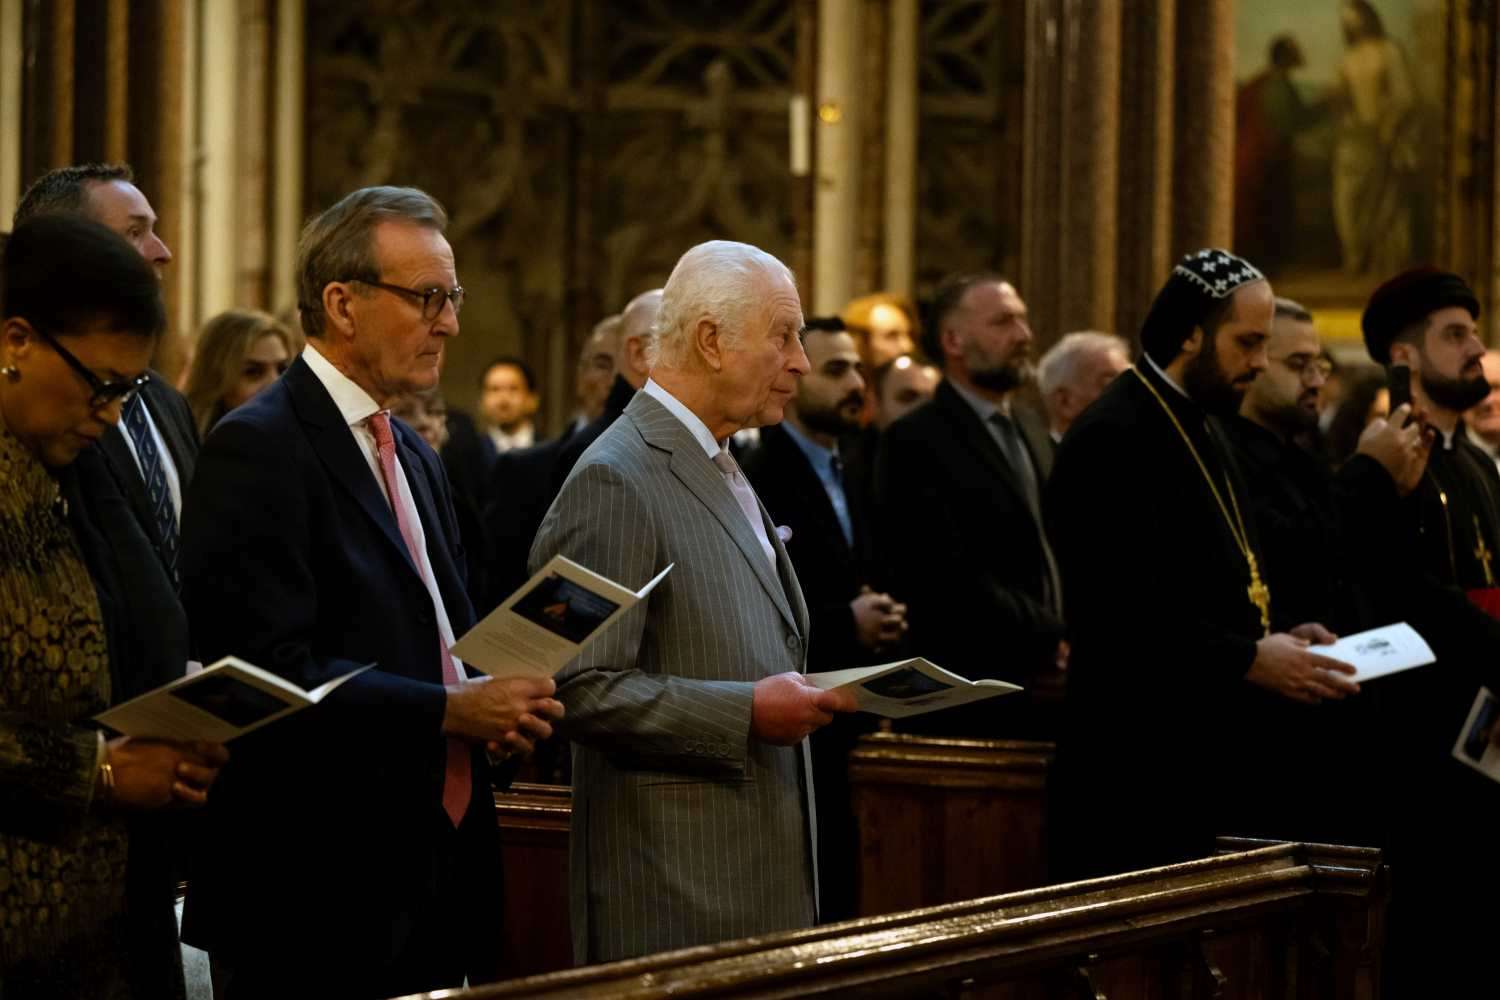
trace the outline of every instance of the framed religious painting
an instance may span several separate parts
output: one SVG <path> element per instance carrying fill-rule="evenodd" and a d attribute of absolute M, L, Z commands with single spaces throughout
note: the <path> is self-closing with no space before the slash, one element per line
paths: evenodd
<path fill-rule="evenodd" d="M 1359 315 L 1370 293 L 1383 280 L 1411 266 L 1432 263 L 1464 273 L 1486 303 L 1485 328 L 1496 331 L 1490 306 L 1500 298 L 1493 256 L 1500 220 L 1497 213 L 1495 137 L 1500 118 L 1495 81 L 1495 46 L 1500 4 L 1467 0 L 1239 0 L 1236 16 L 1236 81 L 1234 189 L 1234 248 L 1267 271 L 1278 293 L 1299 300 L 1315 311 L 1321 328 L 1339 354 L 1361 357 Z"/>

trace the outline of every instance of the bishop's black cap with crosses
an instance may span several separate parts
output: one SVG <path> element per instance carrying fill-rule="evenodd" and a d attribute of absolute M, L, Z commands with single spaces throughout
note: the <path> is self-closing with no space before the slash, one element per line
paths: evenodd
<path fill-rule="evenodd" d="M 1192 334 L 1227 298 L 1246 285 L 1265 280 L 1264 274 L 1249 262 L 1225 250 L 1208 247 L 1186 255 L 1175 267 L 1153 302 L 1141 332 L 1142 349 L 1158 364 L 1164 366 L 1177 356 L 1183 344 Z"/>

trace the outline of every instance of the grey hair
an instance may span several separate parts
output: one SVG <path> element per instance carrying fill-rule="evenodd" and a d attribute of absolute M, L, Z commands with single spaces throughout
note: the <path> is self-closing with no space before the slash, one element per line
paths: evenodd
<path fill-rule="evenodd" d="M 1274 301 L 1274 318 L 1288 318 L 1300 322 L 1311 323 L 1314 319 L 1305 306 L 1291 299 L 1277 296 Z"/>
<path fill-rule="evenodd" d="M 662 291 L 661 304 L 646 347 L 647 364 L 669 368 L 681 367 L 688 357 L 693 332 L 704 318 L 713 320 L 723 332 L 726 347 L 741 341 L 751 312 L 764 301 L 765 281 L 783 278 L 795 286 L 794 274 L 780 260 L 760 249 L 744 243 L 718 240 L 697 244 L 680 257 Z"/>
<path fill-rule="evenodd" d="M 308 222 L 301 232 L 298 249 L 298 304 L 304 331 L 309 338 L 321 337 L 324 329 L 323 291 L 329 283 L 354 280 L 377 281 L 380 277 L 379 262 L 375 259 L 373 233 L 380 222 L 400 221 L 444 231 L 449 221 L 445 210 L 435 199 L 417 188 L 376 185 L 354 191 Z"/>
<path fill-rule="evenodd" d="M 1113 351 L 1117 351 L 1129 357 L 1130 351 L 1128 342 L 1118 335 L 1096 331 L 1080 331 L 1066 334 L 1043 355 L 1038 364 L 1038 383 L 1041 394 L 1045 397 L 1060 387 L 1073 381 L 1078 375 L 1083 360 L 1090 355 Z"/>

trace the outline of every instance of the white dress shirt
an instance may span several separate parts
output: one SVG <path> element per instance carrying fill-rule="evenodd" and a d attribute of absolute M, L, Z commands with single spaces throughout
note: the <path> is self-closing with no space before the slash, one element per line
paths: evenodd
<path fill-rule="evenodd" d="M 318 351 L 315 341 L 310 338 L 302 356 L 313 373 L 328 392 L 349 428 L 383 496 L 391 502 L 381 470 L 375 439 L 367 419 L 382 409 L 367 392 L 341 372 Z M 432 601 L 442 643 L 447 650 L 454 646 L 455 638 L 429 559 L 425 542 L 425 531 L 398 451 L 395 467 L 400 504 L 413 536 L 412 541 L 417 550 L 419 573 Z M 463 665 L 457 658 L 452 658 L 458 678 L 467 677 Z"/>

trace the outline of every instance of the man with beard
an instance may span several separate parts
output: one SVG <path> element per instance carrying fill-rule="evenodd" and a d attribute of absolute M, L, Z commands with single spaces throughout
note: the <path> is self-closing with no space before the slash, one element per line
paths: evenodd
<path fill-rule="evenodd" d="M 1351 536 L 1340 513 L 1342 502 L 1364 506 L 1363 518 L 1390 524 L 1398 515 L 1400 498 L 1414 490 L 1425 468 L 1427 453 L 1420 424 L 1405 425 L 1410 409 L 1399 409 L 1393 421 L 1376 420 L 1335 480 L 1324 459 L 1308 448 L 1317 424 L 1321 390 L 1330 370 L 1311 316 L 1299 303 L 1278 297 L 1266 352 L 1268 365 L 1250 385 L 1236 417 L 1224 421 L 1249 503 L 1245 513 L 1259 541 L 1264 579 L 1273 595 L 1271 626 L 1279 632 L 1313 620 L 1345 635 L 1387 623 L 1376 618 L 1355 565 L 1369 538 Z M 1371 806 L 1379 797 L 1367 769 L 1351 767 L 1345 781 L 1330 787 L 1321 771 L 1303 766 L 1308 759 L 1337 760 L 1371 741 L 1375 705 L 1370 694 L 1338 704 L 1308 706 L 1257 688 L 1246 692 L 1244 718 L 1249 735 L 1244 783 L 1234 801 L 1228 829 L 1236 833 L 1335 843 L 1376 843 Z"/>
<path fill-rule="evenodd" d="M 1426 268 L 1405 272 L 1375 290 L 1362 318 L 1367 349 L 1379 364 L 1409 367 L 1413 404 L 1435 435 L 1425 475 L 1396 520 L 1365 520 L 1361 530 L 1372 542 L 1364 572 L 1388 582 L 1371 590 L 1379 613 L 1389 620 L 1408 620 L 1432 644 L 1438 663 L 1381 682 L 1384 737 L 1371 763 L 1384 775 L 1390 820 L 1388 854 L 1393 870 L 1388 995 L 1461 995 L 1438 987 L 1433 975 L 1462 975 L 1500 933 L 1493 907 L 1459 915 L 1448 902 L 1452 886 L 1461 884 L 1477 899 L 1495 899 L 1500 887 L 1494 860 L 1495 829 L 1500 822 L 1500 786 L 1453 760 L 1449 755 L 1480 685 L 1500 692 L 1500 622 L 1494 618 L 1500 479 L 1491 460 L 1467 439 L 1461 415 L 1489 394 L 1476 322 L 1480 313 L 1477 298 L 1461 276 Z"/>
<path fill-rule="evenodd" d="M 877 463 L 878 552 L 908 595 L 911 651 L 970 678 L 1001 678 L 1026 685 L 1039 673 L 1055 671 L 1065 657 L 1058 577 L 1042 522 L 1041 492 L 1047 477 L 1048 440 L 1039 416 L 1014 404 L 1015 391 L 1031 379 L 1033 334 L 1027 323 L 1027 307 L 1011 283 L 995 274 L 951 278 L 937 291 L 923 336 L 926 353 L 945 371 L 933 399 L 892 424 L 882 436 Z M 916 718 L 906 725 L 931 732 L 968 736 L 1024 736 L 1038 721 L 1024 695 Z"/>
<path fill-rule="evenodd" d="M 811 622 L 807 669 L 816 672 L 872 664 L 888 657 L 905 632 L 905 607 L 888 594 L 876 592 L 868 515 L 861 492 L 848 484 L 859 481 L 863 456 L 856 446 L 864 397 L 863 365 L 853 337 L 841 329 L 820 328 L 810 321 L 803 340 L 810 366 L 780 424 L 761 428 L 760 446 L 746 456 L 741 466 L 776 524 L 791 529 L 786 547 L 803 589 Z M 856 917 L 857 839 L 847 774 L 847 757 L 861 734 L 873 730 L 872 715 L 843 715 L 811 736 L 819 840 L 820 919 L 826 923 Z"/>
<path fill-rule="evenodd" d="M 1220 797 L 1237 791 L 1239 743 L 1233 724 L 1252 686 L 1307 703 L 1359 690 L 1344 675 L 1353 670 L 1308 649 L 1309 642 L 1331 638 L 1321 626 L 1302 624 L 1288 632 L 1271 632 L 1274 597 L 1261 574 L 1262 557 L 1247 504 L 1216 419 L 1233 415 L 1249 385 L 1264 368 L 1273 310 L 1272 290 L 1256 267 L 1221 250 L 1203 250 L 1182 259 L 1158 294 L 1142 329 L 1143 357 L 1074 423 L 1059 450 L 1047 496 L 1049 534 L 1057 546 L 1073 646 L 1063 727 L 1052 777 L 1053 878 L 1078 878 L 1176 862 L 1212 854 L 1225 809 Z"/>

